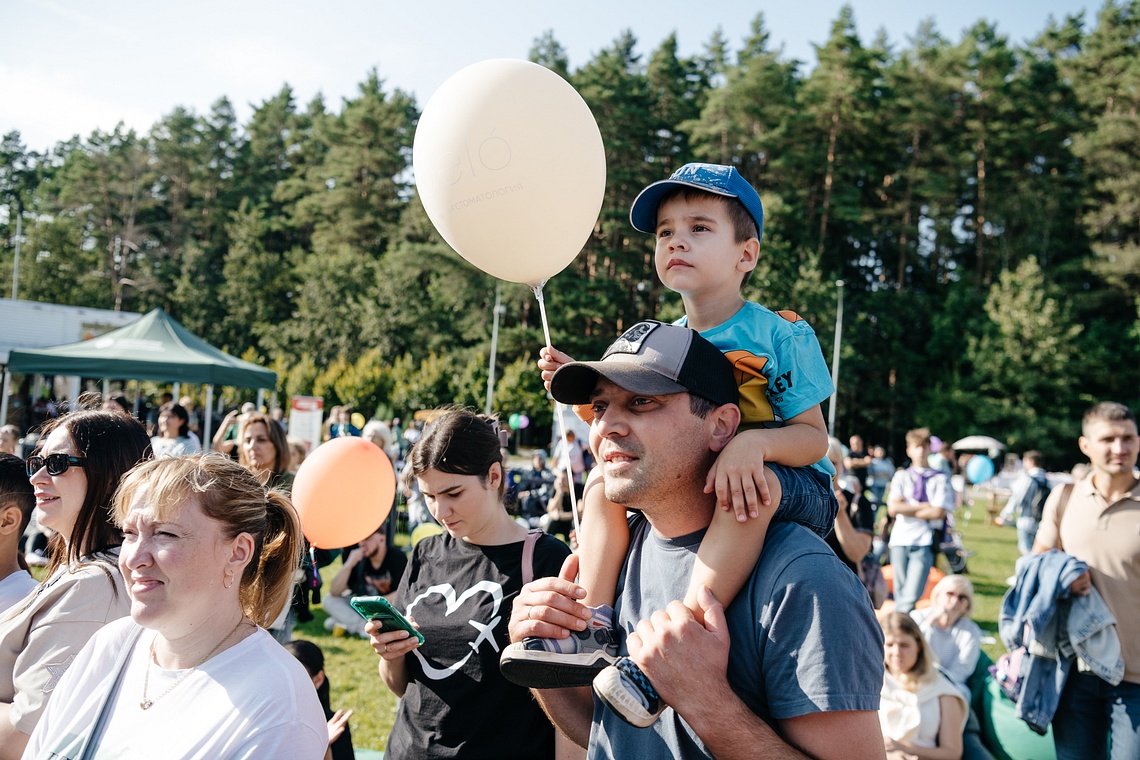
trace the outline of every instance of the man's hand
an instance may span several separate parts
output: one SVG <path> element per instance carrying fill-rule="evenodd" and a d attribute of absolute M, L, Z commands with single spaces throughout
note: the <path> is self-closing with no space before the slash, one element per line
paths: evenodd
<path fill-rule="evenodd" d="M 553 638 L 568 638 L 571 629 L 580 631 L 585 629 L 593 614 L 591 609 L 582 604 L 579 600 L 585 597 L 587 591 L 574 582 L 578 572 L 578 556 L 568 555 L 557 577 L 543 577 L 524 585 L 513 603 L 508 629 L 511 642 L 518 642 L 528 637 Z"/>
<path fill-rule="evenodd" d="M 1091 572 L 1087 570 L 1072 582 L 1069 588 L 1071 594 L 1078 596 L 1085 596 L 1089 594 L 1092 586 L 1091 579 Z"/>
<path fill-rule="evenodd" d="M 539 359 L 537 363 L 541 373 L 545 388 L 549 393 L 551 379 L 558 368 L 567 363 L 574 361 L 572 357 L 550 346 L 544 346 L 540 351 Z"/>
<path fill-rule="evenodd" d="M 759 518 L 759 505 L 770 506 L 771 499 L 765 475 L 763 451 L 750 445 L 740 435 L 731 440 L 719 454 L 709 472 L 704 489 L 704 493 L 716 492 L 718 509 L 735 511 L 738 522 L 744 522 L 748 517 Z"/>
<path fill-rule="evenodd" d="M 349 552 L 348 556 L 344 560 L 343 565 L 351 567 L 359 563 L 363 557 L 363 550 L 358 546 Z"/>
<path fill-rule="evenodd" d="M 690 713 L 724 703 L 719 695 L 732 693 L 726 678 L 730 642 L 724 608 L 706 585 L 698 590 L 697 599 L 704 613 L 704 624 L 699 623 L 681 601 L 672 601 L 666 609 L 654 612 L 650 619 L 641 621 L 627 639 L 628 654 L 650 680 L 664 701 L 688 720 Z"/>

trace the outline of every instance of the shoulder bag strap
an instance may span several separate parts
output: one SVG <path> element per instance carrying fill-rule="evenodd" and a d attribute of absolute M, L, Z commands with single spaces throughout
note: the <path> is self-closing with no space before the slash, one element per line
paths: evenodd
<path fill-rule="evenodd" d="M 538 540 L 544 533 L 538 530 L 531 530 L 527 534 L 524 540 L 524 544 L 522 558 L 522 584 L 525 585 L 534 579 L 534 573 L 533 562 L 535 547 Z"/>
<path fill-rule="evenodd" d="M 122 646 L 114 666 L 115 672 L 114 680 L 104 697 L 97 716 L 77 756 L 77 760 L 92 760 L 97 750 L 100 738 L 109 716 L 126 669 L 126 664 L 143 629 L 140 625 L 135 624 Z"/>
<path fill-rule="evenodd" d="M 1074 483 L 1067 483 L 1064 486 L 1056 508 L 1057 520 L 1057 537 L 1058 549 L 1063 550 L 1063 546 L 1060 533 L 1061 525 L 1067 505 L 1075 485 Z"/>

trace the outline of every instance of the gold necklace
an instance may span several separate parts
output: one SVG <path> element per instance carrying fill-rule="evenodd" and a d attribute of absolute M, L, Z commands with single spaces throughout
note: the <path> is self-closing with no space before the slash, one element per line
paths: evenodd
<path fill-rule="evenodd" d="M 149 650 L 149 656 L 144 676 L 142 699 L 140 705 L 141 710 L 147 710 L 163 697 L 169 693 L 199 667 L 212 657 L 231 636 L 235 633 L 245 620 L 244 614 L 231 631 L 199 662 L 187 670 L 166 689 L 153 699 L 147 699 L 147 692 L 151 661 L 155 660 L 155 643 L 157 636 L 152 640 Z"/>

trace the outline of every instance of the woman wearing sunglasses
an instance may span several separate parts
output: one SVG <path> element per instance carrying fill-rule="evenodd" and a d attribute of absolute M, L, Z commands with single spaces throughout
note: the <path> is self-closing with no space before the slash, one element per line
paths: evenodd
<path fill-rule="evenodd" d="M 27 472 L 33 486 L 39 524 L 55 533 L 49 543 L 49 562 L 46 579 L 30 595 L 0 618 L 0 760 L 20 757 L 58 681 L 84 644 L 107 622 L 128 615 L 130 602 L 116 561 L 123 536 L 110 511 L 113 494 L 123 474 L 150 455 L 150 442 L 140 422 L 124 415 L 102 411 L 80 410 L 51 421 L 40 436 L 40 448 L 26 460 Z"/>

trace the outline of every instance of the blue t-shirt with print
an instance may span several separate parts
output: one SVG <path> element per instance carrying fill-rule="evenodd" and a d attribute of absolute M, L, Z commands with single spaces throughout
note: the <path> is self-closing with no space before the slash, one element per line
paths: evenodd
<path fill-rule="evenodd" d="M 788 420 L 821 403 L 832 395 L 834 388 L 817 337 L 809 324 L 792 311 L 774 312 L 755 302 L 746 302 L 729 320 L 700 334 L 723 352 L 733 365 L 739 386 L 739 404 L 742 416 L 741 429 L 760 427 L 780 427 Z M 837 473 L 825 457 L 812 466 L 832 477 Z M 674 323 L 687 326 L 687 318 L 683 317 Z"/>
<path fill-rule="evenodd" d="M 734 691 L 754 713 L 767 721 L 787 719 L 818 712 L 878 710 L 883 676 L 883 635 L 865 588 L 823 541 L 802 526 L 790 523 L 772 523 L 762 554 L 747 584 L 726 611 L 730 637 L 728 680 Z M 630 547 L 618 586 L 619 594 L 615 605 L 616 625 L 628 635 L 639 621 L 684 595 L 689 584 L 694 560 L 704 531 L 669 540 L 656 534 L 642 514 L 630 518 Z M 589 757 L 628 760 L 659 758 L 711 758 L 711 754 L 684 720 L 669 707 L 650 729 L 632 728 L 595 698 Z"/>

